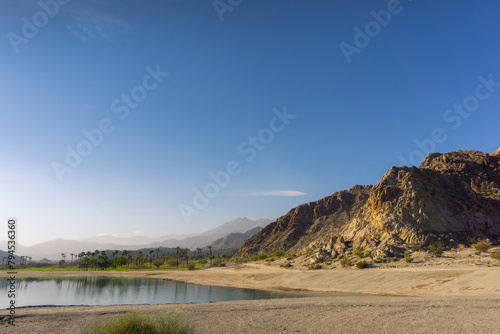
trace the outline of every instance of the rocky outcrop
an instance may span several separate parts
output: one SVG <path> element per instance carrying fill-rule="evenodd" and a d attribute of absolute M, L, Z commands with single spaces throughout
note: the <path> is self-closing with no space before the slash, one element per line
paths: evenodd
<path fill-rule="evenodd" d="M 392 167 L 376 186 L 357 186 L 347 191 L 341 191 L 318 201 L 302 205 L 292 210 L 251 238 L 242 247 L 236 256 L 246 256 L 254 252 L 271 252 L 277 249 L 293 252 L 311 248 L 321 249 L 335 255 L 355 249 L 371 252 L 378 256 L 396 254 L 402 251 L 405 244 L 425 245 L 438 239 L 462 241 L 469 237 L 488 238 L 498 238 L 500 234 L 500 149 L 488 155 L 477 151 L 459 151 L 443 154 L 435 153 L 429 154 L 419 167 Z"/>
<path fill-rule="evenodd" d="M 299 251 L 310 246 L 318 245 L 328 243 L 334 235 L 338 235 L 343 227 L 354 217 L 358 214 L 360 210 L 368 199 L 372 186 L 356 186 L 351 189 L 346 191 L 340 191 L 328 197 L 312 202 L 298 206 L 266 227 L 247 241 L 238 252 L 237 256 L 246 256 L 255 252 L 271 252 L 279 249 L 291 252 Z"/>

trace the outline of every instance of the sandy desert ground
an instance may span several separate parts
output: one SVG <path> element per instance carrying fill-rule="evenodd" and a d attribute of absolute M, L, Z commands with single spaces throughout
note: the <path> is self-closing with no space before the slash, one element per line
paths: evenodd
<path fill-rule="evenodd" d="M 490 261 L 486 255 L 471 257 L 472 251 L 462 250 L 461 254 L 446 254 L 441 258 L 430 258 L 423 255 L 410 265 L 400 261 L 362 270 L 352 268 L 346 269 L 334 268 L 318 270 L 308 270 L 301 266 L 301 262 L 308 262 L 307 258 L 294 259 L 294 267 L 285 269 L 278 267 L 285 259 L 271 263 L 252 263 L 191 271 L 107 272 L 82 272 L 77 274 L 88 275 L 148 277 L 158 279 L 172 279 L 201 284 L 299 292 L 299 298 L 224 302 L 204 304 L 45 307 L 21 308 L 17 310 L 17 323 L 14 328 L 2 321 L 0 328 L 1 333 L 78 333 L 88 324 L 113 318 L 131 310 L 139 310 L 153 313 L 165 310 L 178 312 L 191 320 L 197 333 L 500 333 L 500 261 Z M 23 272 L 22 276 L 38 277 L 74 275 L 76 272 Z M 7 310 L 0 310 L 0 318 L 7 316 Z"/>

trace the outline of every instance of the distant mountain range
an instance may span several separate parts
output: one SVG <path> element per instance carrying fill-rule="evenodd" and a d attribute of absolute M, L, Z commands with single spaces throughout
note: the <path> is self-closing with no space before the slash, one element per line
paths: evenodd
<path fill-rule="evenodd" d="M 62 252 L 66 254 L 66 260 L 71 259 L 71 254 L 77 254 L 83 251 L 106 250 L 132 250 L 146 248 L 174 248 L 178 246 L 192 249 L 203 248 L 232 233 L 240 233 L 242 238 L 249 231 L 258 227 L 261 229 L 273 221 L 270 219 L 261 219 L 253 220 L 243 217 L 225 223 L 215 228 L 199 234 L 181 235 L 174 236 L 170 235 L 153 238 L 140 236 L 136 237 L 118 237 L 110 235 L 105 235 L 77 240 L 56 239 L 29 246 L 23 246 L 19 243 L 18 255 L 30 256 L 35 260 L 39 260 L 45 258 L 52 260 L 60 260 Z M 230 247 L 231 250 L 235 250 L 240 247 L 234 248 Z M 238 236 L 232 236 L 236 240 Z M 221 251 L 224 248 L 216 248 Z"/>

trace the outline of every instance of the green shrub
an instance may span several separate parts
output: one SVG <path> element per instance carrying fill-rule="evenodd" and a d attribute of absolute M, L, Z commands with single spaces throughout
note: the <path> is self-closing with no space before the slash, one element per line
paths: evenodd
<path fill-rule="evenodd" d="M 442 241 L 441 240 L 433 244 L 429 245 L 429 249 L 433 255 L 437 257 L 441 257 L 443 253 L 443 250 L 444 246 Z"/>
<path fill-rule="evenodd" d="M 310 270 L 317 270 L 322 269 L 322 266 L 319 264 L 314 264 L 316 265 L 312 265 L 307 268 Z"/>
<path fill-rule="evenodd" d="M 366 256 L 362 250 L 361 251 L 360 247 L 357 247 L 354 253 L 352 254 L 359 257 L 360 258 L 364 258 Z"/>
<path fill-rule="evenodd" d="M 235 261 L 236 264 L 241 264 L 246 263 L 250 260 L 247 258 L 236 258 Z"/>
<path fill-rule="evenodd" d="M 499 260 L 500 262 L 500 251 L 495 251 L 497 252 L 494 252 L 491 254 L 490 255 L 491 258 L 497 260 Z"/>
<path fill-rule="evenodd" d="M 364 252 L 362 251 L 356 251 L 352 254 L 359 257 L 360 258 L 364 258 L 365 256 Z"/>
<path fill-rule="evenodd" d="M 405 257 L 405 261 L 406 263 L 410 263 L 413 262 L 414 259 L 412 257 L 408 256 L 409 257 Z"/>
<path fill-rule="evenodd" d="M 466 240 L 471 246 L 477 242 L 477 238 L 475 237 L 467 237 Z"/>
<path fill-rule="evenodd" d="M 319 256 L 316 260 L 317 263 L 323 263 L 325 260 L 323 256 Z"/>
<path fill-rule="evenodd" d="M 413 246 L 411 249 L 412 252 L 415 252 L 420 251 L 421 247 L 420 249 L 420 246 Z"/>
<path fill-rule="evenodd" d="M 224 267 L 226 265 L 224 261 L 223 263 L 220 259 L 215 259 L 212 263 L 213 266 L 222 267 Z"/>
<path fill-rule="evenodd" d="M 164 313 L 157 316 L 134 312 L 130 312 L 114 320 L 105 323 L 93 325 L 80 333 L 85 334 L 166 334 L 186 334 L 195 332 L 193 326 L 186 321 L 183 317 L 175 314 L 168 314 Z"/>
<path fill-rule="evenodd" d="M 286 263 L 279 266 L 285 268 L 288 268 L 292 267 L 292 264 L 289 262 Z"/>
<path fill-rule="evenodd" d="M 481 255 L 481 251 L 477 251 L 476 250 L 475 255 L 479 255 L 477 256 Z"/>
<path fill-rule="evenodd" d="M 187 270 L 194 270 L 196 266 L 195 263 L 189 263 L 187 266 Z"/>
<path fill-rule="evenodd" d="M 472 245 L 478 252 L 484 252 L 488 251 L 491 247 L 491 241 L 488 239 L 484 239 Z"/>
<path fill-rule="evenodd" d="M 347 257 L 348 256 L 344 256 L 340 259 L 340 263 L 343 268 L 344 268 L 351 265 L 351 263 Z"/>
<path fill-rule="evenodd" d="M 376 263 L 382 263 L 383 261 L 383 259 L 379 257 L 375 258 L 373 261 Z"/>
<path fill-rule="evenodd" d="M 285 254 L 285 252 L 281 250 L 277 250 L 272 253 L 272 257 L 274 257 L 279 258 L 284 256 Z"/>
<path fill-rule="evenodd" d="M 266 260 L 264 259 L 268 258 L 268 255 L 263 253 L 253 253 L 250 257 L 250 261 Z"/>
<path fill-rule="evenodd" d="M 359 269 L 363 269 L 367 267 L 367 262 L 365 260 L 361 260 L 363 261 L 356 262 L 355 266 Z"/>

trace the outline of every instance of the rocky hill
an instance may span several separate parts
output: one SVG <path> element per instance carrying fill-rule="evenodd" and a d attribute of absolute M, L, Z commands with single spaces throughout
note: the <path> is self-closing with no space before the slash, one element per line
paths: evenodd
<path fill-rule="evenodd" d="M 419 167 L 392 167 L 376 186 L 356 186 L 349 190 L 341 191 L 320 200 L 299 206 L 269 225 L 245 242 L 235 256 L 247 256 L 255 252 L 271 252 L 278 249 L 288 252 L 316 249 L 329 253 L 333 256 L 358 249 L 379 256 L 387 256 L 402 253 L 405 243 L 425 246 L 440 239 L 444 242 L 451 243 L 464 242 L 470 237 L 495 239 L 500 237 L 500 149 L 490 154 L 475 151 L 457 151 L 444 154 L 434 153 L 428 155 Z"/>

